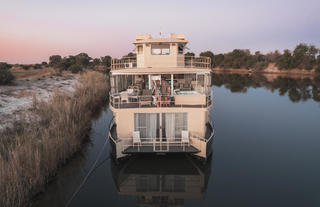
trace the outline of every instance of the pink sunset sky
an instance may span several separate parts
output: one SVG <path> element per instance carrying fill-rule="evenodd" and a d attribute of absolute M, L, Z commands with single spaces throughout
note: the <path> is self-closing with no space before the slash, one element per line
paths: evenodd
<path fill-rule="evenodd" d="M 0 0 L 0 62 L 17 63 L 38 63 L 42 61 L 47 61 L 50 55 L 58 54 L 64 56 L 77 54 L 81 52 L 86 52 L 92 57 L 98 57 L 107 55 L 116 56 L 122 56 L 133 50 L 132 42 L 137 34 L 150 33 L 154 36 L 158 36 L 160 31 L 165 37 L 172 33 L 184 33 L 190 42 L 188 48 L 197 54 L 202 51 L 210 50 L 215 53 L 226 52 L 236 49 L 249 49 L 253 52 L 257 50 L 267 52 L 277 49 L 281 51 L 286 48 L 292 49 L 299 43 L 313 44 L 320 48 L 320 0 L 264 0 L 188 1 L 179 0 L 147 1 L 130 1 L 120 0 L 116 1 L 98 0 L 85 1 L 77 0 L 30 0 L 26 1 L 10 0 Z"/>

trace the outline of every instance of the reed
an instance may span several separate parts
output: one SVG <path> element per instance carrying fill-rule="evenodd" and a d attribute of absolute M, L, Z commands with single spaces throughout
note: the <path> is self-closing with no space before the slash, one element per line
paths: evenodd
<path fill-rule="evenodd" d="M 60 92 L 56 90 L 48 102 L 44 102 L 34 97 L 33 106 L 34 120 L 30 121 L 20 120 L 15 123 L 15 128 L 4 131 L 0 137 L 0 206 L 19 206 L 26 205 L 35 194 L 41 192 L 46 184 L 56 173 L 59 167 L 67 161 L 73 154 L 79 150 L 87 136 L 91 126 L 91 120 L 95 112 L 99 109 L 106 103 L 109 85 L 107 76 L 97 72 L 87 72 L 80 76 L 79 84 L 76 87 L 75 91 L 72 95 Z"/>

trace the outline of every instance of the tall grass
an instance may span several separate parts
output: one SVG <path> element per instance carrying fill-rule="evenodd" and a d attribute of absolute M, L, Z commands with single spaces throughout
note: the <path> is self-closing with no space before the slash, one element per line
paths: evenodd
<path fill-rule="evenodd" d="M 26 205 L 32 196 L 42 191 L 45 185 L 51 177 L 55 175 L 59 166 L 67 161 L 81 146 L 87 136 L 91 126 L 91 120 L 94 112 L 102 106 L 106 102 L 109 84 L 107 76 L 97 72 L 87 72 L 81 76 L 73 96 L 56 90 L 48 102 L 43 102 L 34 98 L 33 106 L 36 119 L 33 122 L 21 120 L 16 123 L 14 129 L 6 130 L 0 137 L 0 206 L 19 206 Z"/>

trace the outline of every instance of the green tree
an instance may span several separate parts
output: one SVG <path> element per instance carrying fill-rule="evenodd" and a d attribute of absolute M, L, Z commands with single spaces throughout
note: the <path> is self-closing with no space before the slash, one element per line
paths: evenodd
<path fill-rule="evenodd" d="M 275 52 L 270 52 L 265 55 L 264 54 L 264 58 L 267 62 L 271 63 L 275 63 L 281 55 L 278 50 L 273 51 Z"/>
<path fill-rule="evenodd" d="M 195 55 L 196 54 L 192 52 L 189 52 L 185 53 L 185 56 L 190 56 L 194 57 Z"/>
<path fill-rule="evenodd" d="M 218 54 L 214 56 L 214 67 L 223 67 L 224 58 L 224 54 Z"/>
<path fill-rule="evenodd" d="M 276 66 L 280 69 L 291 69 L 292 67 L 292 60 L 293 62 L 292 58 L 291 51 L 286 49 L 282 55 L 280 55 L 276 63 Z"/>
<path fill-rule="evenodd" d="M 111 64 L 111 56 L 105 56 L 100 58 L 102 65 L 107 66 L 105 67 L 110 68 Z"/>
<path fill-rule="evenodd" d="M 11 70 L 9 70 L 12 66 L 4 62 L 0 62 L 0 85 L 3 85 L 11 83 L 14 79 L 14 77 L 10 71 Z"/>
<path fill-rule="evenodd" d="M 292 67 L 302 69 L 304 68 L 304 65 L 306 61 L 306 55 L 308 50 L 308 46 L 305 44 L 300 44 L 298 45 L 297 45 L 293 52 L 292 59 Z"/>
<path fill-rule="evenodd" d="M 59 55 L 53 55 L 49 57 L 49 65 L 53 67 L 58 67 L 62 60 L 62 57 Z"/>
<path fill-rule="evenodd" d="M 316 72 L 319 73 L 320 73 L 320 55 L 317 56 L 316 65 Z"/>
<path fill-rule="evenodd" d="M 74 56 L 70 56 L 68 57 L 64 57 L 60 62 L 57 67 L 58 68 L 60 68 L 62 70 L 68 70 L 70 66 L 75 65 L 76 63 L 76 57 Z"/>
<path fill-rule="evenodd" d="M 316 62 L 316 54 L 317 54 L 319 50 L 313 45 L 309 45 L 301 43 L 302 44 L 297 45 L 294 51 L 293 50 L 292 67 L 296 68 L 303 69 L 311 70 L 315 66 Z"/>
<path fill-rule="evenodd" d="M 122 57 L 135 57 L 136 55 L 136 53 L 131 52 L 126 55 Z"/>
<path fill-rule="evenodd" d="M 75 56 L 76 64 L 80 65 L 81 66 L 86 67 L 88 66 L 90 61 L 92 58 L 87 55 L 89 54 L 85 53 L 81 53 Z"/>
<path fill-rule="evenodd" d="M 98 58 L 94 58 L 92 62 L 93 65 L 96 66 L 101 64 L 101 60 Z"/>

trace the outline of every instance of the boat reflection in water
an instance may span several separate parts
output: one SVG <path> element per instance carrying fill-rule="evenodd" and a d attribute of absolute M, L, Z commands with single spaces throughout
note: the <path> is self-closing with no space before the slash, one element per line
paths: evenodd
<path fill-rule="evenodd" d="M 204 199 L 204 194 L 206 190 L 210 174 L 211 162 L 211 157 L 205 163 L 194 157 L 187 155 L 168 155 L 166 156 L 140 156 L 132 157 L 119 163 L 115 161 L 111 161 L 111 168 L 114 181 L 119 195 L 122 196 L 136 196 L 136 201 L 138 205 L 145 206 L 179 206 L 183 205 L 185 200 L 200 200 Z"/>

